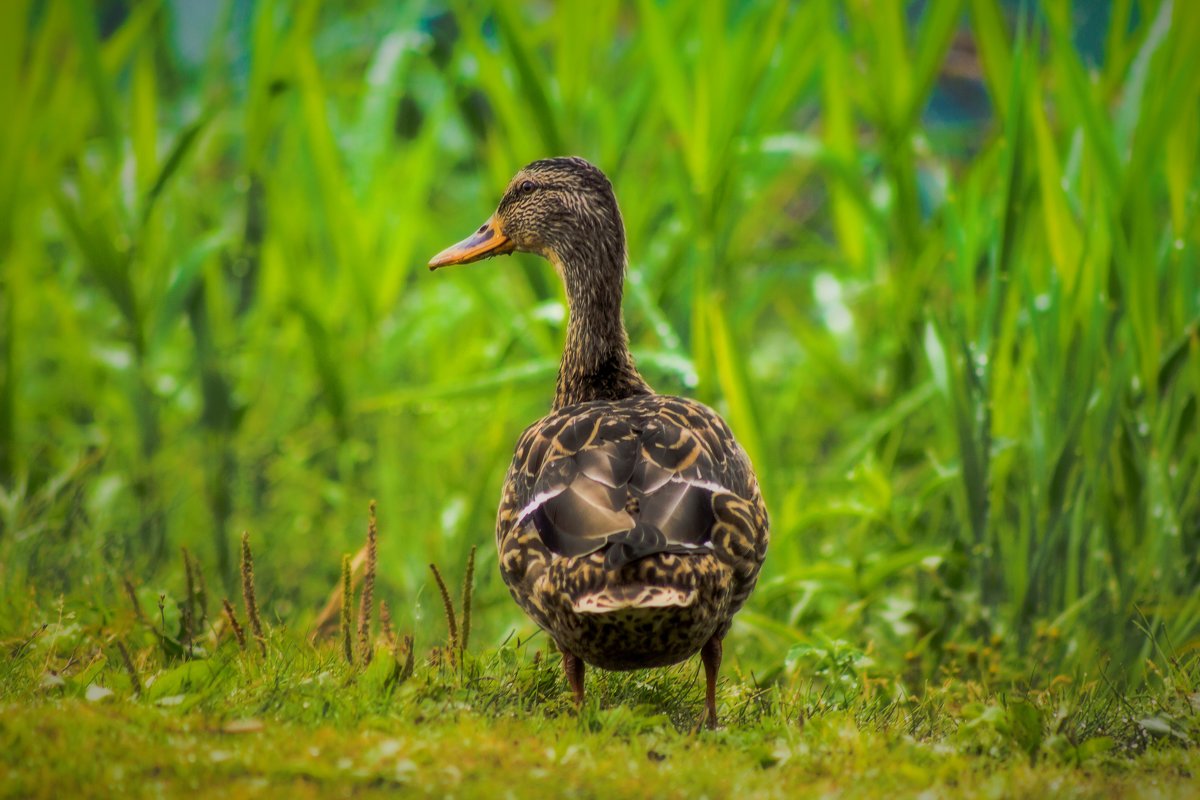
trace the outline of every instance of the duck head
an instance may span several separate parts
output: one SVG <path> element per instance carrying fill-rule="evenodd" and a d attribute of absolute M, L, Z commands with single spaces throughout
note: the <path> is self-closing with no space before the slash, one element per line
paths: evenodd
<path fill-rule="evenodd" d="M 517 251 L 532 253 L 549 259 L 568 281 L 586 276 L 579 272 L 609 272 L 615 269 L 618 277 L 623 275 L 625 260 L 625 233 L 620 213 L 610 181 L 598 168 L 579 157 L 561 157 L 536 161 L 521 169 L 511 180 L 495 212 L 470 236 L 437 254 L 428 262 L 431 270 L 453 265 L 464 264 Z M 594 274 L 587 277 L 612 281 L 612 275 Z"/>

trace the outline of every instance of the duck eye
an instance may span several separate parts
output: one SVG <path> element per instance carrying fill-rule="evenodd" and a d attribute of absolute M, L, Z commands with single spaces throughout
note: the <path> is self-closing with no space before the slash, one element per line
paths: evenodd
<path fill-rule="evenodd" d="M 521 194 L 527 194 L 532 191 L 536 188 L 534 183 L 529 180 L 525 180 L 519 185 L 518 189 Z"/>

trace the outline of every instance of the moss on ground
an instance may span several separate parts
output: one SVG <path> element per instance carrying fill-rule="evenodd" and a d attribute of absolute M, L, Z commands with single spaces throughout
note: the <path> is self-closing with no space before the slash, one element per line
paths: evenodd
<path fill-rule="evenodd" d="M 127 667 L 112 634 L 67 619 L 6 643 L 0 667 L 0 797 L 210 796 L 371 796 L 409 792 L 456 796 L 695 797 L 895 796 L 1034 797 L 1189 797 L 1197 790 L 1200 699 L 1184 682 L 1189 673 L 1169 674 L 1155 694 L 1120 694 L 1109 684 L 1060 681 L 1044 689 L 987 686 L 968 678 L 949 680 L 914 697 L 844 675 L 837 693 L 830 682 L 786 677 L 760 688 L 728 671 L 719 696 L 725 726 L 715 732 L 693 730 L 701 708 L 701 682 L 695 665 L 625 674 L 589 672 L 587 703 L 574 710 L 555 656 L 515 641 L 450 664 L 444 650 L 423 651 L 411 676 L 382 639 L 369 666 L 347 664 L 337 641 L 315 645 L 287 629 L 268 630 L 265 655 L 251 645 L 242 650 L 229 632 L 194 643 L 192 659 L 127 632 L 136 643 Z"/>
<path fill-rule="evenodd" d="M 491 717 L 466 708 L 442 717 L 378 717 L 354 726 L 283 721 L 273 716 L 229 718 L 196 712 L 185 713 L 133 703 L 68 699 L 4 706 L 0 730 L 0 795 L 19 797 L 178 796 L 193 794 L 236 796 L 383 796 L 401 789 L 460 796 L 688 797 L 909 796 L 932 790 L 936 796 L 1005 797 L 1194 797 L 1200 761 L 1194 749 L 1152 747 L 1134 756 L 1097 755 L 1078 765 L 1062 758 L 974 753 L 944 741 L 915 739 L 898 730 L 864 730 L 848 712 L 833 713 L 803 726 L 732 728 L 693 735 L 650 720 L 641 732 L 622 730 L 634 716 L 615 708 L 581 720 L 569 716 Z M 629 718 L 615 725 L 608 717 Z"/>

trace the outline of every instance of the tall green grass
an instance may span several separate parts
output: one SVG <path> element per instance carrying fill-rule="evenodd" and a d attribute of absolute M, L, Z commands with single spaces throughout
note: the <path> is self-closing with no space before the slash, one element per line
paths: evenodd
<path fill-rule="evenodd" d="M 0 11 L 0 99 L 11 122 L 0 127 L 0 582 L 13 626 L 30 616 L 29 595 L 110 591 L 125 572 L 151 584 L 178 584 L 173 547 L 186 543 L 234 589 L 236 536 L 248 528 L 260 544 L 261 595 L 270 615 L 304 621 L 338 579 L 338 557 L 360 540 L 368 497 L 380 498 L 379 589 L 419 632 L 438 623 L 426 563 L 464 563 L 471 546 L 489 542 L 500 483 L 519 430 L 547 410 L 563 331 L 565 305 L 551 269 L 528 256 L 427 275 L 424 259 L 479 224 L 516 167 L 547 154 L 581 153 L 613 177 L 628 228 L 631 258 L 626 307 L 636 358 L 657 389 L 694 395 L 722 410 L 757 464 L 774 523 L 764 578 L 732 641 L 747 664 L 771 675 L 791 646 L 845 639 L 887 664 L 935 675 L 951 642 L 996 641 L 1015 659 L 1037 656 L 1039 671 L 1089 669 L 1111 656 L 1135 678 L 1144 658 L 1184 652 L 1200 630 L 1199 250 L 1196 163 L 1200 140 L 1200 16 L 1190 3 L 1113 0 L 1100 58 L 1084 55 L 1074 32 L 1085 4 L 1002 5 L 997 0 L 773 3 L 360 3 L 351 8 L 265 1 L 226 4 L 204 37 L 182 3 L 7 2 Z M 487 546 L 481 548 L 475 626 L 480 642 L 531 629 L 506 596 Z M 986 93 L 986 109 L 956 124 L 931 111 L 956 91 Z"/>

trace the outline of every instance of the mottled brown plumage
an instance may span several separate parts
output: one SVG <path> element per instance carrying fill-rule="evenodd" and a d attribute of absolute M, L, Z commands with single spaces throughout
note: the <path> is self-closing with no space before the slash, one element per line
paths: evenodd
<path fill-rule="evenodd" d="M 577 701 L 583 701 L 583 663 L 614 670 L 664 666 L 700 653 L 707 673 L 706 720 L 715 726 L 715 683 L 725 634 L 755 585 L 768 543 L 768 518 L 751 464 L 724 421 L 714 411 L 690 399 L 655 394 L 637 372 L 628 345 L 620 307 L 626 258 L 624 228 L 611 185 L 601 171 L 578 157 L 536 161 L 516 174 L 493 216 L 472 236 L 433 258 L 431 269 L 521 250 L 550 259 L 565 282 L 570 316 L 552 411 L 527 429 L 518 442 L 499 508 L 496 536 L 502 575 L 515 600 L 555 641 L 564 655 L 564 668 Z"/>

